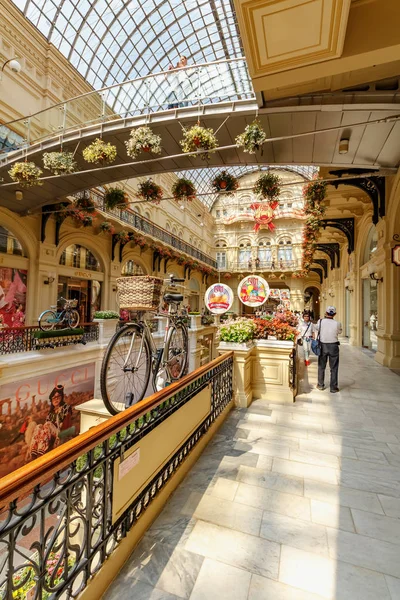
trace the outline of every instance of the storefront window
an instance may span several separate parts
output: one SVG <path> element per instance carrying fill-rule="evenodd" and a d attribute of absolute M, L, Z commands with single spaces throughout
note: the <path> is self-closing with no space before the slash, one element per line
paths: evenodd
<path fill-rule="evenodd" d="M 76 244 L 67 247 L 63 252 L 60 258 L 60 265 L 94 271 L 100 271 L 100 263 L 90 250 L 82 246 Z"/>
<path fill-rule="evenodd" d="M 123 267 L 121 273 L 124 276 L 138 276 L 145 275 L 145 273 L 142 267 L 134 262 L 133 260 L 128 260 Z"/>
<path fill-rule="evenodd" d="M 101 308 L 101 282 L 94 280 L 88 280 L 65 276 L 59 276 L 58 281 L 58 298 L 72 299 L 77 301 L 77 309 L 80 315 L 80 319 L 81 323 L 93 321 L 93 314 Z M 62 302 L 59 307 L 60 309 L 63 304 Z"/>
<path fill-rule="evenodd" d="M 0 253 L 10 254 L 15 255 L 24 256 L 24 254 L 22 246 L 18 240 L 9 230 L 2 226 L 0 226 Z"/>
<path fill-rule="evenodd" d="M 367 263 L 367 262 L 373 258 L 377 248 L 378 240 L 378 236 L 375 225 L 373 225 L 370 230 L 366 243 L 365 247 L 363 264 Z"/>

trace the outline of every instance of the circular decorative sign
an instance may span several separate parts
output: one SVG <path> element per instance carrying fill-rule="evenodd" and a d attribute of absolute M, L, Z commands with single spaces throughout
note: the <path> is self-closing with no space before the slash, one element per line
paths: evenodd
<path fill-rule="evenodd" d="M 211 313 L 216 314 L 222 314 L 229 310 L 232 306 L 234 297 L 232 289 L 224 283 L 215 283 L 208 288 L 205 294 L 205 305 Z"/>
<path fill-rule="evenodd" d="M 251 275 L 244 278 L 238 285 L 238 295 L 241 302 L 247 306 L 254 307 L 258 307 L 264 304 L 268 298 L 270 291 L 269 285 L 262 277 L 255 275 Z"/>

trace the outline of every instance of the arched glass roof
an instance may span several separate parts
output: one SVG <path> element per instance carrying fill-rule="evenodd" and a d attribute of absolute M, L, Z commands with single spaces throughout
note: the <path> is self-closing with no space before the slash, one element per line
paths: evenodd
<path fill-rule="evenodd" d="M 71 63 L 92 86 L 96 89 L 168 69 L 170 64 L 175 66 L 180 56 L 185 55 L 190 65 L 222 59 L 235 58 L 243 56 L 232 0 L 13 0 L 14 3 L 39 30 Z"/>

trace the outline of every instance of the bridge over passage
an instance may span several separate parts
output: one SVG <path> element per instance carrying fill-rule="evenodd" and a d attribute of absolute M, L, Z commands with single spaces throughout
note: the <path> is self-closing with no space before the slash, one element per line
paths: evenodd
<path fill-rule="evenodd" d="M 314 165 L 373 170 L 382 167 L 395 169 L 400 162 L 399 124 L 400 112 L 399 100 L 368 96 L 354 98 L 323 96 L 288 102 L 288 105 L 260 107 L 261 99 L 254 93 L 244 58 L 192 66 L 144 77 L 85 94 L 5 125 L 23 139 L 20 147 L 0 157 L 0 175 L 3 179 L 0 189 L 0 205 L 22 214 L 85 189 L 139 176 L 150 176 L 158 173 L 186 171 L 202 167 L 225 167 L 245 165 Z M 14 195 L 20 184 L 11 182 L 8 172 L 13 162 L 24 160 L 33 161 L 41 167 L 43 152 L 58 151 L 62 148 L 74 152 L 78 167 L 75 173 L 57 176 L 43 174 L 42 185 L 24 190 L 23 199 L 17 202 Z M 207 164 L 200 156 L 184 154 L 181 150 L 182 127 L 194 124 L 199 118 L 202 125 L 214 128 L 220 145 Z M 162 155 L 141 160 L 132 160 L 127 156 L 125 144 L 131 129 L 147 123 L 162 137 Z M 261 152 L 251 156 L 235 147 L 235 138 L 257 115 L 269 138 Z M 82 157 L 82 149 L 99 136 L 117 146 L 117 159 L 112 165 L 92 168 Z M 339 155 L 337 143 L 344 131 L 351 138 L 347 155 Z M 136 103 L 125 110 L 127 96 L 135 97 Z"/>

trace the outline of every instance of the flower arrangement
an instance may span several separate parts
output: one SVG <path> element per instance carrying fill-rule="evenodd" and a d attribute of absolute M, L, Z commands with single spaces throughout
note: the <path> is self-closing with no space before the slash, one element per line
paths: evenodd
<path fill-rule="evenodd" d="M 66 574 L 64 570 L 64 558 L 59 553 L 50 552 L 46 561 L 45 572 L 45 577 L 46 585 L 41 594 L 41 600 L 49 600 L 55 592 L 47 591 L 46 587 L 53 589 L 59 585 L 65 578 Z M 20 569 L 13 576 L 13 587 L 16 588 L 12 595 L 13 600 L 26 600 L 36 585 L 36 572 L 32 567 L 28 566 Z M 75 558 L 72 556 L 68 556 L 68 574 L 75 564 Z M 36 557 L 35 561 L 39 560 Z M 3 589 L 0 592 L 2 595 Z"/>
<path fill-rule="evenodd" d="M 184 265 L 186 260 L 184 256 L 179 256 L 176 260 L 177 264 L 182 266 L 183 265 Z"/>
<path fill-rule="evenodd" d="M 52 152 L 48 153 L 43 153 L 43 162 L 44 168 L 49 170 L 56 175 L 60 175 L 66 173 L 71 173 L 75 171 L 76 167 L 76 163 L 74 160 L 74 154 L 70 152 Z"/>
<path fill-rule="evenodd" d="M 188 129 L 183 128 L 183 138 L 180 143 L 181 146 L 184 153 L 191 153 L 201 151 L 207 151 L 200 154 L 201 160 L 209 160 L 212 154 L 218 146 L 218 142 L 213 130 L 214 129 L 202 127 L 198 122 L 197 124 Z"/>
<path fill-rule="evenodd" d="M 272 202 L 276 201 L 279 197 L 281 190 L 282 179 L 278 175 L 268 172 L 259 176 L 253 188 L 253 192 L 257 195 Z"/>
<path fill-rule="evenodd" d="M 187 200 L 188 201 L 192 201 L 196 196 L 196 190 L 194 184 L 189 179 L 183 178 L 178 178 L 175 182 L 172 187 L 172 194 L 175 200 L 179 202 Z"/>
<path fill-rule="evenodd" d="M 126 192 L 122 188 L 118 187 L 110 187 L 105 193 L 104 198 L 104 202 L 106 210 L 112 210 L 117 207 L 125 207 L 128 203 L 128 198 Z"/>
<path fill-rule="evenodd" d="M 230 279 L 232 278 L 232 274 L 227 272 L 228 273 L 224 273 L 224 278 L 226 279 Z"/>
<path fill-rule="evenodd" d="M 251 124 L 246 126 L 245 131 L 241 134 L 237 136 L 235 140 L 237 147 L 242 148 L 245 153 L 255 154 L 257 150 L 262 149 L 263 145 L 267 139 L 267 136 L 262 127 L 259 121 L 256 118 Z"/>
<path fill-rule="evenodd" d="M 130 233 L 125 230 L 122 230 L 116 234 L 117 238 L 117 240 L 123 244 L 125 244 L 129 242 L 130 240 Z"/>
<path fill-rule="evenodd" d="M 323 202 L 326 197 L 327 189 L 327 183 L 317 179 L 315 179 L 304 185 L 303 190 L 303 196 L 307 204 L 312 205 Z"/>
<path fill-rule="evenodd" d="M 279 340 L 286 341 L 293 341 L 298 333 L 296 329 L 297 323 L 297 319 L 288 311 L 281 315 L 277 314 L 275 317 L 268 319 L 254 319 L 256 329 L 254 337 L 257 339 L 267 339 L 271 336 L 275 337 Z"/>
<path fill-rule="evenodd" d="M 119 319 L 119 315 L 117 312 L 109 310 L 105 310 L 107 311 L 96 311 L 93 315 L 95 319 Z"/>
<path fill-rule="evenodd" d="M 84 215 L 83 220 L 82 218 L 82 223 L 84 227 L 88 227 L 93 225 L 94 219 L 91 215 Z"/>
<path fill-rule="evenodd" d="M 253 339 L 257 328 L 256 324 L 253 319 L 240 318 L 239 319 L 226 321 L 219 329 L 217 335 L 220 340 L 224 342 L 243 343 Z"/>
<path fill-rule="evenodd" d="M 150 178 L 139 184 L 138 188 L 137 197 L 138 197 L 146 201 L 152 202 L 154 204 L 159 204 L 163 196 L 163 191 L 161 187 L 157 184 Z"/>
<path fill-rule="evenodd" d="M 229 173 L 225 170 L 223 170 L 215 176 L 213 180 L 211 185 L 215 192 L 225 191 L 228 195 L 232 195 L 233 192 L 237 190 L 239 186 L 239 182 L 237 178 Z"/>
<path fill-rule="evenodd" d="M 315 250 L 316 244 L 320 234 L 321 222 L 326 209 L 323 203 L 326 196 L 326 190 L 327 186 L 326 182 L 315 179 L 306 184 L 303 188 L 303 196 L 305 199 L 305 207 L 304 211 L 307 216 L 304 227 L 302 247 L 303 251 L 301 277 L 306 276 L 311 266 Z"/>
<path fill-rule="evenodd" d="M 94 213 L 96 209 L 95 203 L 94 202 L 90 196 L 90 194 L 85 192 L 75 200 L 75 207 L 80 210 L 81 210 L 86 213 Z"/>
<path fill-rule="evenodd" d="M 116 146 L 105 142 L 101 138 L 96 138 L 94 142 L 93 142 L 83 150 L 83 157 L 87 162 L 97 164 L 106 164 L 114 162 L 117 156 L 117 151 Z"/>
<path fill-rule="evenodd" d="M 154 154 L 161 154 L 161 137 L 158 135 L 153 133 L 150 127 L 146 126 L 141 126 L 131 131 L 129 140 L 125 142 L 128 156 L 135 158 L 142 152 L 150 152 Z"/>
<path fill-rule="evenodd" d="M 113 234 L 115 233 L 115 229 L 111 222 L 107 221 L 102 221 L 99 226 L 102 233 L 103 232 Z"/>
<path fill-rule="evenodd" d="M 282 273 L 279 275 L 279 279 L 281 280 L 285 280 L 286 278 L 286 274 Z"/>
<path fill-rule="evenodd" d="M 43 173 L 43 172 L 40 168 L 36 166 L 34 162 L 15 162 L 11 168 L 8 173 L 13 181 L 18 182 L 21 186 L 26 188 L 31 187 L 37 185 L 42 185 L 42 182 L 39 180 Z"/>

